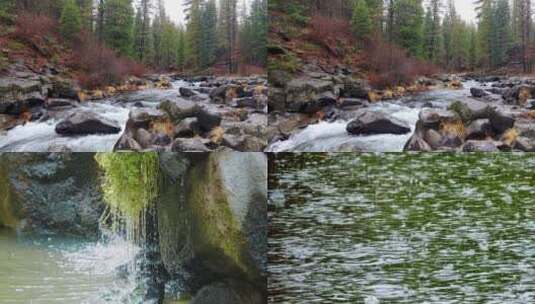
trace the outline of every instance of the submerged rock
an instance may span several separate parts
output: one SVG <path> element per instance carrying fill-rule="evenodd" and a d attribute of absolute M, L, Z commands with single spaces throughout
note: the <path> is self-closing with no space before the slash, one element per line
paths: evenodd
<path fill-rule="evenodd" d="M 108 119 L 92 112 L 75 112 L 57 124 L 55 129 L 58 134 L 67 135 L 79 135 L 102 134 L 113 134 L 121 132 L 121 127 L 114 121 Z"/>
<path fill-rule="evenodd" d="M 354 120 L 348 124 L 346 128 L 349 133 L 355 135 L 362 135 L 385 134 L 405 134 L 411 131 L 410 127 L 405 124 L 404 122 L 400 121 L 395 118 L 382 113 L 376 112 L 372 112 L 368 111 L 363 113 Z"/>

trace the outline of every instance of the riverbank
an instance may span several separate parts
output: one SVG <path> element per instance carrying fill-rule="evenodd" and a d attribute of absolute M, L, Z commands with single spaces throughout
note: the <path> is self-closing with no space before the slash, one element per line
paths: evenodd
<path fill-rule="evenodd" d="M 142 78 L 131 77 L 123 84 L 90 91 L 81 89 L 75 81 L 64 77 L 55 68 L 49 67 L 36 72 L 21 62 L 10 66 L 0 78 L 0 151 L 19 151 L 32 152 L 55 151 L 74 151 L 78 152 L 124 150 L 195 151 L 209 151 L 224 148 L 241 151 L 262 151 L 267 144 L 265 132 L 267 105 L 267 82 L 263 76 L 239 77 L 184 77 L 180 75 L 148 75 Z"/>
<path fill-rule="evenodd" d="M 532 88 L 535 78 L 478 76 L 474 75 L 437 75 L 431 78 L 423 77 L 410 86 L 384 90 L 373 90 L 365 79 L 356 79 L 346 67 L 329 71 L 319 70 L 317 65 L 309 65 L 297 79 L 278 70 L 270 75 L 270 84 L 276 87 L 270 89 L 269 140 L 268 151 L 278 152 L 289 151 L 323 152 L 330 151 L 377 152 L 426 151 L 533 151 L 535 138 L 531 125 L 534 119 L 533 111 Z"/>

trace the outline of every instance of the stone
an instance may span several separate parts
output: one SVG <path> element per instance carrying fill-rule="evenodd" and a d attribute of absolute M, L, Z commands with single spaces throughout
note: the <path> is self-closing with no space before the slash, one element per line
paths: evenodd
<path fill-rule="evenodd" d="M 158 107 L 159 109 L 168 114 L 171 120 L 176 123 L 185 118 L 197 116 L 201 108 L 197 104 L 192 101 L 180 98 L 180 99 L 173 101 L 167 100 L 161 103 Z"/>
<path fill-rule="evenodd" d="M 490 116 L 490 122 L 494 131 L 498 134 L 501 134 L 510 129 L 514 127 L 515 123 L 515 120 L 512 114 L 506 113 L 502 111 L 494 111 Z"/>
<path fill-rule="evenodd" d="M 498 152 L 500 151 L 498 147 L 495 142 L 491 141 L 483 141 L 469 140 L 463 145 L 462 150 L 464 152 Z"/>
<path fill-rule="evenodd" d="M 47 109 L 52 110 L 58 110 L 76 107 L 76 103 L 78 103 L 74 100 L 57 98 L 51 98 L 46 101 L 45 106 Z"/>
<path fill-rule="evenodd" d="M 479 119 L 472 122 L 471 122 L 469 126 L 466 128 L 466 139 L 469 140 L 483 140 L 492 135 L 493 131 L 492 126 L 489 119 Z"/>
<path fill-rule="evenodd" d="M 156 121 L 165 121 L 168 119 L 168 115 L 162 111 L 157 109 L 151 108 L 133 108 L 129 114 L 129 121 L 134 128 L 142 128 L 149 129 L 151 124 Z"/>
<path fill-rule="evenodd" d="M 350 134 L 355 135 L 362 135 L 385 134 L 405 134 L 411 132 L 411 130 L 409 126 L 393 117 L 387 115 L 383 113 L 367 111 L 358 116 L 355 120 L 351 121 L 347 126 L 346 129 Z"/>
<path fill-rule="evenodd" d="M 63 135 L 79 135 L 102 134 L 113 134 L 121 132 L 121 127 L 114 121 L 110 120 L 95 113 L 89 112 L 77 112 L 71 114 L 56 125 L 55 129 L 56 133 Z"/>
<path fill-rule="evenodd" d="M 489 104 L 476 100 L 472 99 L 467 99 L 469 100 L 457 101 L 452 103 L 448 108 L 450 110 L 454 112 L 459 115 L 463 122 L 468 123 L 474 120 L 480 119 L 489 118 L 491 114 L 494 110 Z"/>
<path fill-rule="evenodd" d="M 517 138 L 514 147 L 516 149 L 525 152 L 535 152 L 535 140 L 534 140 L 530 138 L 521 136 Z"/>
<path fill-rule="evenodd" d="M 415 134 L 408 140 L 404 147 L 404 151 L 427 152 L 433 151 L 433 148 L 423 139 Z"/>
<path fill-rule="evenodd" d="M 488 95 L 488 94 L 485 90 L 480 88 L 472 87 L 470 90 L 471 93 L 473 97 L 480 98 Z"/>
<path fill-rule="evenodd" d="M 174 152 L 209 152 L 210 150 L 202 141 L 200 138 L 196 137 L 194 138 L 176 138 L 173 142 L 171 149 Z"/>
<path fill-rule="evenodd" d="M 427 129 L 424 134 L 423 140 L 434 150 L 438 149 L 439 148 L 444 145 L 443 141 L 444 139 L 442 135 L 437 131 L 433 129 Z"/>
<path fill-rule="evenodd" d="M 175 138 L 178 137 L 184 137 L 189 138 L 193 137 L 202 133 L 198 125 L 198 119 L 195 117 L 191 118 L 187 118 L 181 121 L 175 126 L 174 130 L 174 134 Z"/>
<path fill-rule="evenodd" d="M 424 108 L 419 114 L 419 121 L 422 121 L 423 127 L 430 128 L 438 129 L 441 123 L 446 122 L 453 122 L 459 120 L 459 116 L 455 113 L 448 110 Z"/>
<path fill-rule="evenodd" d="M 142 128 L 140 128 L 135 131 L 135 138 L 136 142 L 140 144 L 141 147 L 146 148 L 151 146 L 153 142 L 153 134 L 152 134 L 148 131 Z"/>
<path fill-rule="evenodd" d="M 49 97 L 55 98 L 59 98 L 72 99 L 79 100 L 79 94 L 81 90 L 79 86 L 68 80 L 58 77 L 51 78 L 52 86 L 49 92 Z"/>
<path fill-rule="evenodd" d="M 193 89 L 185 87 L 180 87 L 179 90 L 180 95 L 187 98 L 192 97 L 198 94 L 193 90 Z"/>
<path fill-rule="evenodd" d="M 213 129 L 219 126 L 220 126 L 222 119 L 221 115 L 217 113 L 211 112 L 205 109 L 202 110 L 197 113 L 198 126 L 199 128 L 202 132 L 209 132 Z"/>

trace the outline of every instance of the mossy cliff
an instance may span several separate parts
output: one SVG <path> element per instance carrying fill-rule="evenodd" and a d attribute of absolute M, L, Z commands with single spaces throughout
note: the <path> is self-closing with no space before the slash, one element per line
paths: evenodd
<path fill-rule="evenodd" d="M 48 233 L 58 233 L 97 238 L 99 234 L 98 220 L 103 211 L 104 205 L 101 198 L 97 167 L 92 154 L 87 153 L 65 154 L 33 153 L 5 153 L 0 155 L 0 220 L 3 225 L 15 228 L 21 232 Z"/>

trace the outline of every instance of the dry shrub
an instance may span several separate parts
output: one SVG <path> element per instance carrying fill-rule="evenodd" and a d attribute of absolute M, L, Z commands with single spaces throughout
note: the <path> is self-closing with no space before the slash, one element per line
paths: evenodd
<path fill-rule="evenodd" d="M 463 138 L 466 136 L 466 129 L 462 121 L 461 120 L 457 120 L 455 121 L 445 121 L 440 124 L 440 130 L 441 134 L 446 135 L 452 135 L 456 137 Z"/>
<path fill-rule="evenodd" d="M 430 76 L 437 73 L 440 70 L 435 66 L 423 60 L 409 57 L 404 49 L 384 41 L 378 40 L 379 41 L 370 42 L 365 51 L 367 60 L 364 66 L 371 71 L 369 78 L 370 84 L 376 88 L 381 89 L 390 88 L 398 86 L 411 84 L 420 76 Z"/>
<path fill-rule="evenodd" d="M 501 141 L 510 146 L 512 146 L 517 140 L 519 136 L 519 132 L 517 129 L 513 128 L 511 128 L 504 132 L 504 133 L 501 138 Z"/>
<path fill-rule="evenodd" d="M 74 47 L 72 65 L 84 72 L 78 76 L 78 80 L 83 87 L 90 88 L 104 87 L 110 85 L 115 85 L 124 81 L 129 75 L 141 76 L 146 73 L 144 66 L 130 59 L 118 56 L 114 51 L 108 48 L 98 41 L 95 37 L 88 33 L 81 33 L 81 43 Z"/>
<path fill-rule="evenodd" d="M 343 57 L 343 53 L 337 48 L 339 40 L 351 43 L 355 43 L 354 38 L 351 32 L 351 26 L 348 20 L 341 18 L 332 18 L 320 15 L 314 15 L 310 21 L 310 31 L 308 35 L 309 40 L 321 46 L 327 50 L 333 55 L 337 57 Z"/>
<path fill-rule="evenodd" d="M 13 33 L 13 37 L 22 40 L 44 39 L 42 37 L 53 35 L 56 31 L 57 27 L 57 23 L 53 19 L 48 16 L 40 14 L 36 14 L 27 12 L 22 12 L 18 14 L 15 23 L 15 30 Z"/>
<path fill-rule="evenodd" d="M 161 134 L 165 134 L 172 138 L 173 138 L 174 134 L 174 125 L 171 121 L 167 119 L 167 120 L 151 122 L 149 128 L 151 132 Z"/>

